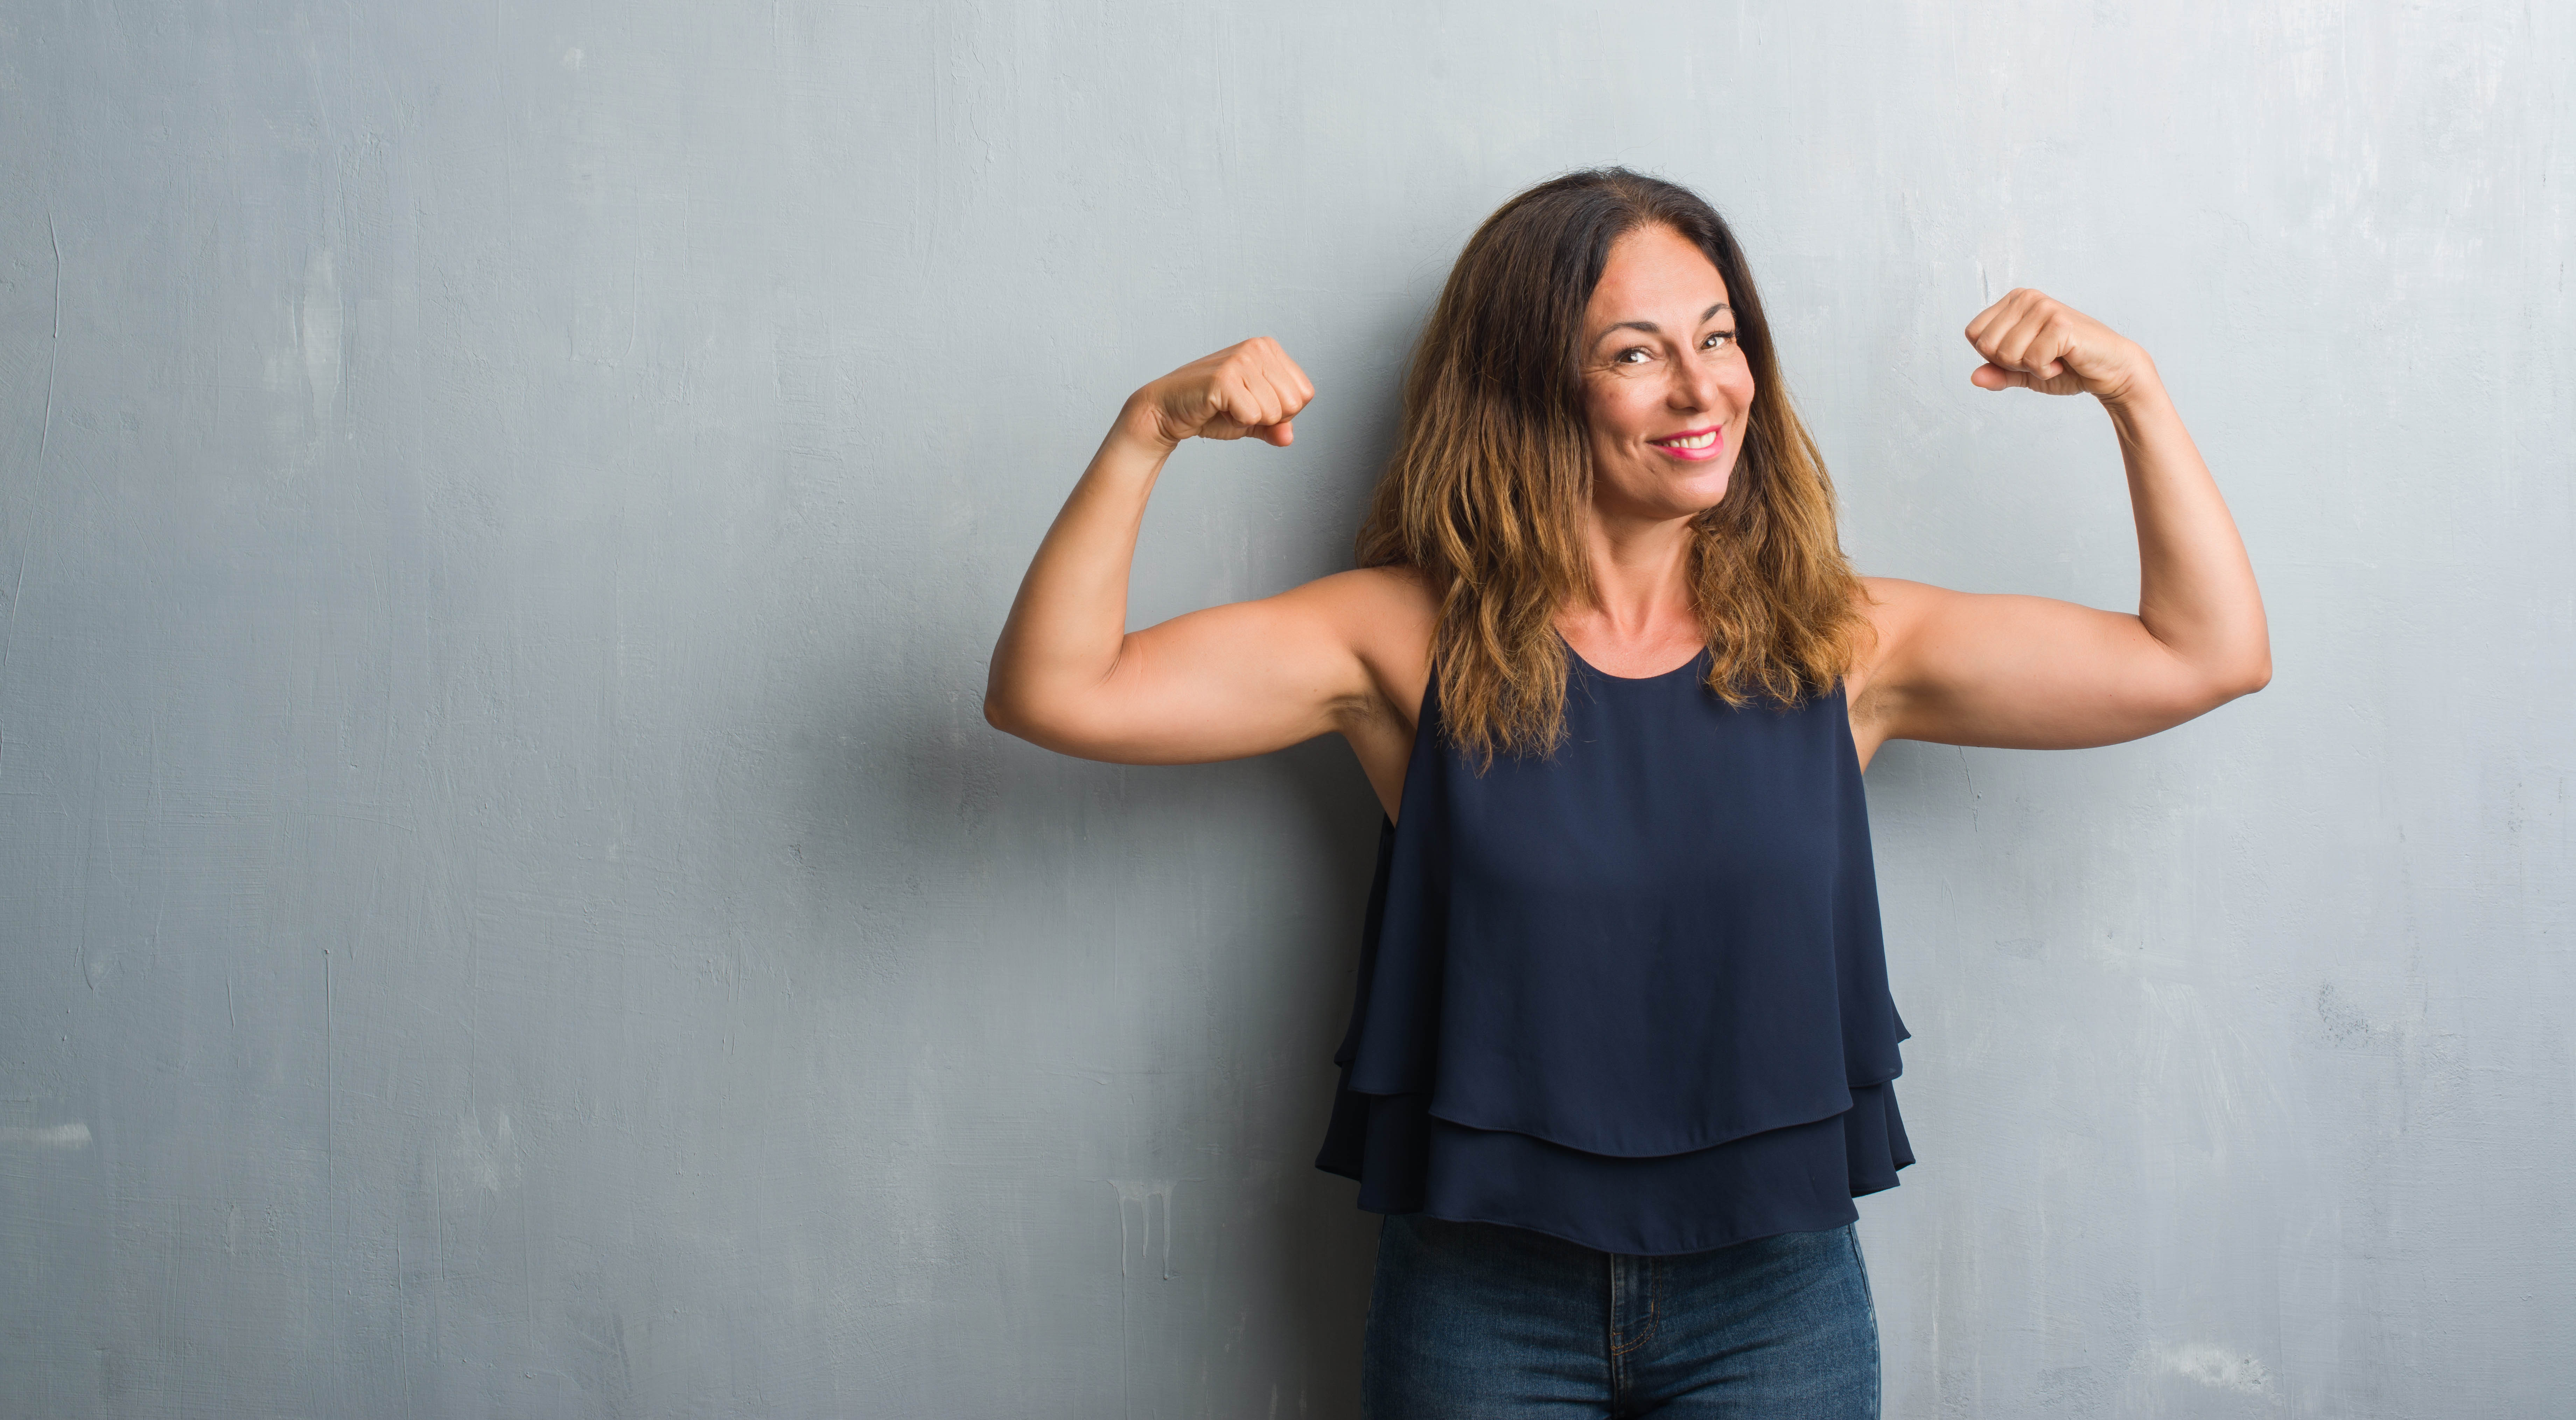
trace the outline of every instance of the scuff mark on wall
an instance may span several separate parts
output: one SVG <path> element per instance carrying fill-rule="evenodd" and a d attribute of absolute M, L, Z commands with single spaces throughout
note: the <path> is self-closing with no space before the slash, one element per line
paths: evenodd
<path fill-rule="evenodd" d="M 37 463 L 39 474 L 50 443 L 50 430 L 53 416 L 56 378 L 59 367 L 63 266 L 59 234 L 54 215 L 49 204 L 47 211 L 47 233 L 53 262 L 53 279 L 47 372 Z M 0 658 L 0 668 L 5 668 L 5 658 Z"/>
<path fill-rule="evenodd" d="M 2269 1396 L 2274 1389 L 2270 1373 L 2257 1358 L 2217 1344 L 2189 1343 L 2158 1348 L 2152 1355 L 2155 1367 L 2215 1389 L 2256 1396 Z"/>
<path fill-rule="evenodd" d="M 84 1147 L 92 1142 L 91 1131 L 85 1122 L 49 1126 L 0 1126 L 0 1143 L 39 1148 L 66 1149 Z"/>
<path fill-rule="evenodd" d="M 1121 1227 L 1121 1277 L 1128 1275 L 1130 1233 L 1128 1226 L 1129 1205 L 1134 1204 L 1138 1220 L 1133 1254 L 1140 1263 L 1152 1258 L 1154 1205 L 1159 1201 L 1162 1224 L 1161 1279 L 1171 1280 L 1172 1202 L 1176 1179 L 1147 1179 L 1143 1180 L 1110 1180 L 1117 1193 Z"/>
<path fill-rule="evenodd" d="M 511 1118 L 507 1110 L 497 1110 L 488 1134 L 481 1121 L 479 1111 L 470 1111 L 457 1120 L 454 1152 L 466 1181 L 488 1192 L 497 1192 L 520 1177 L 521 1165 Z"/>
<path fill-rule="evenodd" d="M 338 403 L 342 384 L 344 311 L 337 281 L 334 253 L 327 248 L 316 248 L 308 258 L 299 315 L 299 334 L 316 431 L 329 426 Z"/>

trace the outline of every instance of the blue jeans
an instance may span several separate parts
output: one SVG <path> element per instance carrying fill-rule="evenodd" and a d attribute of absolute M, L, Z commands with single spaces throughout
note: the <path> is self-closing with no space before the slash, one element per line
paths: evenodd
<path fill-rule="evenodd" d="M 1879 1345 L 1869 1286 L 1853 1226 L 1778 1235 L 1708 1251 L 1660 1257 L 1607 1253 L 1525 1229 L 1400 1213 L 1383 1219 L 1364 1343 L 1361 1414 L 1371 1420 L 1600 1420 L 1604 1417 L 1760 1417 L 1764 1420 L 1874 1420 L 1880 1414 Z"/>

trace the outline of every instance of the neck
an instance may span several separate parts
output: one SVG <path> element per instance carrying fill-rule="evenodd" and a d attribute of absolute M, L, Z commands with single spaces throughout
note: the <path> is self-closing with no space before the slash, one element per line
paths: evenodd
<path fill-rule="evenodd" d="M 1592 594 L 1589 605 L 1567 608 L 1562 620 L 1583 626 L 1608 640 L 1623 643 L 1653 643 L 1699 636 L 1688 576 L 1689 518 L 1646 519 L 1617 517 L 1595 507 L 1586 526 L 1585 543 L 1589 557 Z"/>

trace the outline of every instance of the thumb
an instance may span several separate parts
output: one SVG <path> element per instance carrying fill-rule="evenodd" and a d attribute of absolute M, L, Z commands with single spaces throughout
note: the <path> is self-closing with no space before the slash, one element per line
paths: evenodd
<path fill-rule="evenodd" d="M 1286 447 L 1293 443 L 1293 420 L 1284 420 L 1279 423 L 1257 427 L 1253 432 L 1265 441 L 1277 447 Z"/>
<path fill-rule="evenodd" d="M 1970 381 L 1979 388 L 1998 391 L 2010 388 L 2030 388 L 2033 377 L 2023 372 L 2011 370 L 1992 363 L 1985 363 L 1971 372 Z"/>

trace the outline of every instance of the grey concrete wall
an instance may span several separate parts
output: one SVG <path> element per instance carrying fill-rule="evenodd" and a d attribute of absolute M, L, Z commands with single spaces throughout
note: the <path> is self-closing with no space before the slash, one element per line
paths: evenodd
<path fill-rule="evenodd" d="M 1322 389 L 1294 449 L 1192 447 L 1164 482 L 1136 578 L 1139 622 L 1335 570 L 1393 426 L 1392 383 L 1414 326 L 1470 225 L 1511 191 L 1562 167 L 1621 160 L 1698 185 L 1741 225 L 1867 570 L 2123 605 L 2135 571 L 2113 446 L 2093 408 L 1973 391 L 1959 329 L 1991 293 L 2036 284 L 2136 335 L 2157 355 L 2244 526 L 2273 611 L 2278 679 L 2267 693 L 2143 744 L 2050 756 L 1896 745 L 1870 775 L 1919 1166 L 1863 1208 L 1895 1415 L 2421 1417 L 2549 1414 L 2576 1384 L 2571 882 L 2571 178 L 2576 178 L 2576 16 L 2544 5 L 1806 6 L 693 4 L 670 0 L 184 5 L 21 0 L 0 22 L 0 1415 L 1348 1416 L 1375 1220 L 1312 1168 L 1353 958 L 1375 808 L 1337 742 L 1225 767 L 1126 769 L 1055 759 L 982 725 L 983 662 L 1021 566 L 1118 400 L 1142 379 L 1249 333 L 1280 336 Z"/>

